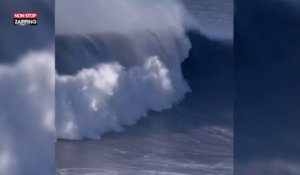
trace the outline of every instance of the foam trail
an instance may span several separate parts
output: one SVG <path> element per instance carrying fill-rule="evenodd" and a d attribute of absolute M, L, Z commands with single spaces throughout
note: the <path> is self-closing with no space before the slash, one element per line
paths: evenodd
<path fill-rule="evenodd" d="M 54 161 L 54 147 L 55 137 L 54 114 L 54 55 L 47 51 L 45 52 L 32 52 L 25 55 L 21 58 L 19 62 L 14 65 L 4 65 L 0 66 L 0 136 L 1 140 L 0 145 L 0 174 L 11 175 L 30 175 L 34 174 L 53 175 L 55 170 Z"/>
<path fill-rule="evenodd" d="M 65 35 L 84 35 L 90 37 L 110 35 L 123 36 L 128 42 L 130 50 L 117 47 L 109 41 L 105 45 L 109 53 L 110 61 L 103 62 L 99 61 L 96 65 L 79 71 L 74 75 L 56 75 L 56 125 L 58 137 L 67 139 L 100 138 L 102 134 L 111 131 L 120 131 L 126 126 L 135 124 L 138 119 L 146 115 L 149 110 L 160 111 L 167 108 L 171 108 L 173 104 L 178 103 L 190 90 L 181 73 L 181 64 L 187 56 L 191 45 L 185 33 L 187 28 L 193 25 L 188 14 L 178 1 L 167 0 L 163 1 L 133 0 L 112 0 L 108 1 L 104 0 L 83 1 L 79 0 L 60 0 L 56 4 L 56 34 Z M 90 59 L 88 53 L 85 57 L 78 59 Z M 78 14 L 70 13 L 77 10 Z M 128 58 L 129 53 L 134 53 Z M 121 59 L 126 56 L 126 61 Z"/>

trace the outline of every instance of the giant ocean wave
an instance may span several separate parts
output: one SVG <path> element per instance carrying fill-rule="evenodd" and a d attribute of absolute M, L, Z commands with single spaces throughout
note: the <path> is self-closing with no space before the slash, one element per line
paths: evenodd
<path fill-rule="evenodd" d="M 56 77 L 56 119 L 57 137 L 68 139 L 98 138 L 103 134 L 110 131 L 120 131 L 126 126 L 135 124 L 138 119 L 147 115 L 147 111 L 160 111 L 164 109 L 171 108 L 173 104 L 179 103 L 190 89 L 183 77 L 181 67 L 182 62 L 187 58 L 191 45 L 186 33 L 187 29 L 194 26 L 193 21 L 180 3 L 176 1 L 137 1 L 133 0 L 117 1 L 74 1 L 70 2 L 65 0 L 56 2 L 57 9 L 56 14 L 56 32 L 57 36 L 56 47 L 56 67 L 58 73 Z M 80 8 L 81 11 L 75 14 L 70 12 Z"/>
<path fill-rule="evenodd" d="M 213 39 L 203 35 L 197 23 L 178 1 L 118 0 L 97 0 L 93 1 L 76 1 L 72 4 L 67 1 L 57 1 L 56 6 L 56 63 L 56 125 L 58 138 L 64 138 L 56 143 L 56 151 L 57 173 L 65 175 L 72 174 L 221 174 L 228 175 L 233 171 L 232 158 L 232 41 Z M 67 141 L 63 139 L 81 139 L 88 138 L 97 139 L 102 136 L 102 140 Z M 116 133 L 110 131 L 121 131 L 126 128 L 126 132 Z M 79 13 L 73 16 L 74 11 Z"/>

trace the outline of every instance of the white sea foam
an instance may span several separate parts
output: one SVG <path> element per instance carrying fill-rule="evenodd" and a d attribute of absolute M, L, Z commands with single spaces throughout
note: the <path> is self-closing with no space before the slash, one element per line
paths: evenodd
<path fill-rule="evenodd" d="M 169 71 L 162 63 L 158 57 L 149 57 L 143 66 L 139 67 L 134 67 L 126 71 L 122 66 L 117 63 L 101 64 L 96 68 L 83 70 L 74 76 L 57 76 L 56 81 L 56 123 L 58 136 L 62 138 L 75 139 L 86 137 L 91 138 L 97 138 L 104 133 L 111 131 L 121 131 L 123 125 L 132 125 L 141 117 L 147 115 L 147 111 L 152 110 L 159 111 L 166 108 L 170 108 L 173 103 L 179 102 L 183 97 L 185 92 L 189 90 L 181 75 Z"/>

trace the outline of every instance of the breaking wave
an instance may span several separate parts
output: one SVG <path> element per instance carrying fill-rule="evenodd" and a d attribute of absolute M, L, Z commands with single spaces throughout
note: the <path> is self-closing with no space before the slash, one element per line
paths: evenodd
<path fill-rule="evenodd" d="M 187 58 L 191 45 L 186 33 L 187 29 L 195 25 L 192 19 L 178 1 L 167 1 L 126 0 L 122 1 L 114 0 L 109 1 L 99 0 L 95 1 L 65 0 L 56 2 L 56 68 L 58 73 L 56 77 L 56 125 L 58 138 L 72 139 L 93 138 L 100 138 L 102 134 L 111 131 L 122 131 L 124 126 L 133 126 L 140 117 L 147 116 L 147 111 L 159 111 L 170 108 L 181 100 L 190 89 L 183 77 L 181 67 L 182 62 Z M 80 12 L 75 14 L 70 12 L 80 8 Z"/>

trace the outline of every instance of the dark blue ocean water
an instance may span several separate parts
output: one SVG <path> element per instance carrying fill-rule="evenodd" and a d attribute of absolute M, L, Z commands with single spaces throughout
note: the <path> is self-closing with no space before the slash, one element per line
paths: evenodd
<path fill-rule="evenodd" d="M 210 35 L 214 37 L 221 38 L 233 38 L 233 15 L 234 9 L 233 4 L 233 0 L 185 0 L 184 3 L 189 10 L 197 19 L 201 26 L 202 31 L 207 35 Z"/>

